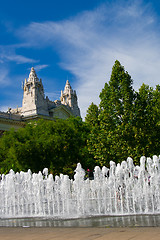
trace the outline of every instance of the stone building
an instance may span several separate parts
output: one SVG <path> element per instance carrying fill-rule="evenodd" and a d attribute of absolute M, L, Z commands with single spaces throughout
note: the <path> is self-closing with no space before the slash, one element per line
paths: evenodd
<path fill-rule="evenodd" d="M 36 72 L 32 66 L 28 79 L 25 79 L 23 86 L 23 94 L 22 107 L 14 109 L 9 108 L 8 112 L 4 113 L 0 112 L 0 131 L 7 130 L 11 127 L 19 128 L 23 126 L 25 122 L 33 119 L 37 119 L 41 118 L 53 120 L 57 118 L 64 119 L 68 118 L 71 116 L 80 116 L 80 110 L 78 106 L 77 99 L 77 95 L 75 90 L 73 90 L 68 80 L 67 81 L 63 92 L 62 90 L 60 100 L 51 101 L 48 97 L 45 97 L 43 85 L 42 80 L 38 78 Z"/>

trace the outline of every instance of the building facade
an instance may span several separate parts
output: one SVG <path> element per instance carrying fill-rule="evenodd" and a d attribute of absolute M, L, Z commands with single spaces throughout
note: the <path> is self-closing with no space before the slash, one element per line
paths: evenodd
<path fill-rule="evenodd" d="M 77 116 L 81 117 L 80 110 L 78 106 L 77 97 L 76 91 L 72 89 L 72 87 L 67 79 L 65 87 L 63 92 L 62 90 L 60 100 L 51 101 L 48 97 L 45 97 L 43 85 L 42 80 L 38 78 L 36 72 L 32 66 L 28 79 L 24 80 L 23 87 L 23 94 L 22 107 L 14 109 L 8 108 L 8 112 L 4 113 L 0 112 L 0 132 L 7 130 L 12 127 L 16 128 L 16 129 L 23 126 L 25 122 L 34 119 L 44 118 L 45 119 L 53 120 L 57 118 L 66 119 L 72 116 L 78 117 Z"/>

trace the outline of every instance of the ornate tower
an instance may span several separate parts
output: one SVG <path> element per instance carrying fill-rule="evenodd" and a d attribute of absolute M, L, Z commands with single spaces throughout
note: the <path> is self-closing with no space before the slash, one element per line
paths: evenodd
<path fill-rule="evenodd" d="M 68 80 L 67 79 L 66 84 L 64 90 L 65 91 L 61 91 L 61 104 L 63 104 L 69 107 L 71 110 L 74 116 L 80 116 L 80 110 L 78 106 L 77 99 L 77 95 L 75 90 L 73 90 Z"/>
<path fill-rule="evenodd" d="M 49 116 L 47 102 L 44 95 L 44 91 L 42 81 L 41 79 L 39 80 L 33 67 L 32 66 L 29 76 L 28 81 L 26 78 L 23 87 L 23 93 L 22 112 L 23 116 L 25 116 L 44 115 Z"/>

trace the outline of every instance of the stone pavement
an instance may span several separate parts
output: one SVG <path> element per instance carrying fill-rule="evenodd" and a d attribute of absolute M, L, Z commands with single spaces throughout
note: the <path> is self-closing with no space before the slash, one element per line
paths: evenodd
<path fill-rule="evenodd" d="M 118 240 L 135 240 L 160 240 L 160 227 L 149 227 L 119 228 L 37 228 L 31 227 L 27 228 L 21 227 L 0 227 L 0 240 L 96 240 Z"/>

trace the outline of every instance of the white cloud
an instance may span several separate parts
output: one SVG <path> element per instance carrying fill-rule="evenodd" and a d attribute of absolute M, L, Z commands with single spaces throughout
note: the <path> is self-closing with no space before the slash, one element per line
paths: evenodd
<path fill-rule="evenodd" d="M 118 59 L 132 77 L 134 81 L 134 88 L 137 89 L 144 83 L 154 86 L 159 83 L 160 50 L 159 33 L 156 29 L 156 19 L 151 10 L 149 5 L 143 4 L 143 1 L 130 1 L 127 3 L 119 0 L 115 5 L 103 5 L 92 11 L 84 12 L 73 18 L 58 22 L 32 23 L 24 29 L 18 31 L 18 36 L 25 36 L 26 40 L 31 39 L 28 43 L 31 46 L 35 46 L 41 44 L 41 46 L 49 45 L 58 50 L 61 57 L 61 66 L 65 69 L 69 70 L 76 78 L 76 82 L 74 86 L 78 93 L 79 104 L 82 111 L 82 115 L 84 118 L 86 110 L 92 101 L 98 104 L 99 100 L 98 96 L 105 82 L 109 80 L 111 71 L 115 60 Z"/>
<path fill-rule="evenodd" d="M 28 58 L 27 57 L 17 54 L 16 53 L 16 48 L 21 47 L 17 45 L 6 46 L 2 46 L 1 44 L 0 49 L 0 62 L 3 63 L 7 62 L 12 61 L 16 62 L 17 64 L 30 63 L 35 63 L 38 61 L 30 58 Z"/>
<path fill-rule="evenodd" d="M 33 63 L 38 62 L 36 60 L 25 57 L 25 56 L 13 54 L 14 55 L 5 55 L 1 56 L 3 60 L 4 59 L 9 61 L 13 61 L 17 63 L 18 64 L 29 63 Z"/>
<path fill-rule="evenodd" d="M 37 71 L 39 71 L 43 69 L 48 67 L 49 65 L 44 64 L 42 65 L 38 65 L 34 66 L 34 69 Z"/>
<path fill-rule="evenodd" d="M 10 84 L 10 80 L 8 74 L 9 76 L 9 72 L 7 68 L 1 67 L 0 68 L 0 82 L 1 88 L 3 86 L 4 87 Z"/>

